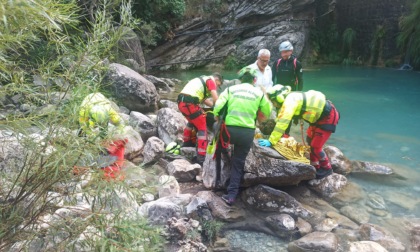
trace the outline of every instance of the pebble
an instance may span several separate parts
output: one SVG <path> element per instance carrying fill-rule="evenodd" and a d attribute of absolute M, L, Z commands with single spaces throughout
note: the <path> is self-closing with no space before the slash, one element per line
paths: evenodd
<path fill-rule="evenodd" d="M 241 249 L 241 251 L 254 252 L 254 251 L 263 252 L 287 252 L 288 241 L 284 241 L 276 237 L 272 236 L 262 233 L 255 232 L 234 230 L 229 230 L 231 231 L 227 231 L 225 237 L 228 239 L 230 246 L 233 250 L 237 249 L 237 250 Z"/>

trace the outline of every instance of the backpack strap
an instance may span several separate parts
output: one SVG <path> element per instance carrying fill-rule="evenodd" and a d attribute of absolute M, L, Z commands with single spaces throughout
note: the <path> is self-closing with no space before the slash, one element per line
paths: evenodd
<path fill-rule="evenodd" d="M 282 59 L 283 58 L 280 58 L 277 63 L 276 70 L 278 70 L 278 67 Z"/>
<path fill-rule="evenodd" d="M 202 83 L 204 89 L 203 94 L 204 92 L 204 97 L 206 97 L 206 92 L 207 86 L 206 88 L 206 83 L 203 78 L 204 77 L 206 76 L 201 76 L 199 77 L 198 77 Z"/>

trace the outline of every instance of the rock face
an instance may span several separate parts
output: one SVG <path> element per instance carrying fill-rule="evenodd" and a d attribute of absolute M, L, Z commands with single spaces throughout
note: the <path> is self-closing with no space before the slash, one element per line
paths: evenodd
<path fill-rule="evenodd" d="M 145 73 L 145 61 L 143 52 L 140 39 L 134 31 L 127 27 L 124 30 L 125 34 L 118 42 L 118 55 L 121 61 L 125 63 L 125 65 L 132 67 L 136 71 L 140 73 Z M 130 62 L 132 64 L 126 64 Z"/>
<path fill-rule="evenodd" d="M 199 18 L 192 20 L 187 24 L 182 25 L 175 31 L 177 35 L 169 42 L 159 46 L 149 53 L 147 59 L 148 67 L 169 62 L 180 62 L 218 57 L 210 63 L 222 63 L 225 56 L 230 55 L 244 65 L 251 63 L 256 59 L 258 50 L 262 48 L 268 48 L 273 55 L 277 55 L 279 44 L 285 40 L 289 40 L 293 43 L 296 55 L 300 56 L 302 52 L 309 33 L 309 22 L 294 22 L 286 21 L 294 18 L 303 19 L 315 16 L 314 0 L 308 0 L 298 1 L 288 0 L 274 3 L 261 0 L 247 0 L 243 1 L 230 1 L 224 10 L 220 11 L 221 18 L 205 20 Z M 159 66 L 159 69 L 168 69 L 175 67 L 182 69 L 194 68 L 206 65 L 210 61 L 194 61 L 180 64 Z M 222 27 L 230 30 L 226 31 L 221 30 L 205 33 L 195 33 L 190 31 L 213 30 Z"/>
<path fill-rule="evenodd" d="M 248 186 L 262 184 L 273 186 L 295 185 L 304 180 L 309 180 L 315 178 L 315 167 L 306 164 L 290 161 L 279 159 L 281 156 L 276 151 L 271 149 L 272 151 L 277 153 L 277 157 L 272 157 L 276 155 L 270 151 L 267 156 L 267 150 L 271 150 L 269 148 L 261 147 L 258 144 L 255 140 L 254 143 L 247 157 L 244 170 L 245 170 L 243 186 Z"/>
<path fill-rule="evenodd" d="M 138 73 L 131 69 L 121 64 L 114 63 L 110 65 L 109 73 L 106 80 L 109 84 L 109 88 L 115 97 L 119 99 L 124 106 L 133 111 L 144 112 L 149 112 L 157 110 L 157 102 L 159 98 L 155 87 L 153 84 Z"/>

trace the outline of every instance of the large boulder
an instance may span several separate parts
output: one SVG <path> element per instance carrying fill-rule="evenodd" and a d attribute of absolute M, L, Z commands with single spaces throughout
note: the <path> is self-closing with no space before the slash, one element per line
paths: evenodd
<path fill-rule="evenodd" d="M 149 112 L 157 110 L 157 102 L 159 98 L 156 88 L 153 84 L 138 73 L 131 69 L 123 65 L 116 63 L 112 63 L 109 67 L 109 71 L 106 80 L 109 84 L 108 88 L 112 91 L 114 97 L 118 98 L 124 106 L 133 111 L 144 112 Z"/>
<path fill-rule="evenodd" d="M 183 131 L 186 125 L 186 120 L 181 113 L 169 108 L 163 108 L 158 111 L 157 115 L 158 135 L 160 139 L 164 141 L 166 145 L 183 137 Z"/>
<path fill-rule="evenodd" d="M 157 162 L 160 158 L 164 156 L 165 151 L 164 142 L 158 138 L 156 137 L 152 137 L 147 140 L 143 150 L 143 155 L 144 159 L 143 162 L 144 164 L 148 164 L 153 162 Z"/>
<path fill-rule="evenodd" d="M 145 73 L 145 61 L 143 52 L 140 39 L 136 33 L 128 27 L 123 27 L 124 34 L 118 42 L 118 55 L 119 61 L 131 67 L 136 71 L 141 73 Z M 132 62 L 131 64 L 128 62 Z"/>
<path fill-rule="evenodd" d="M 325 146 L 324 150 L 329 158 L 332 167 L 334 171 L 335 172 L 340 174 L 345 175 L 349 174 L 352 170 L 352 163 L 337 147 L 333 146 Z"/>
<path fill-rule="evenodd" d="M 242 201 L 252 208 L 260 211 L 269 212 L 275 212 L 286 213 L 299 216 L 303 218 L 306 218 L 312 214 L 307 210 L 294 198 L 288 194 L 284 192 L 270 187 L 265 185 L 259 185 L 246 189 L 241 195 Z"/>
<path fill-rule="evenodd" d="M 278 186 L 295 185 L 304 180 L 310 180 L 315 178 L 315 168 L 312 166 L 307 164 L 291 161 L 281 159 L 282 157 L 274 149 L 259 146 L 257 141 L 255 140 L 251 149 L 246 159 L 244 171 L 244 179 L 243 186 L 249 186 L 263 184 L 271 186 Z"/>

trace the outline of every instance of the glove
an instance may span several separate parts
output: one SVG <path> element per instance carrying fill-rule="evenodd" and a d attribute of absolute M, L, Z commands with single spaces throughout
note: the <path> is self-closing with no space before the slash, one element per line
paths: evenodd
<path fill-rule="evenodd" d="M 271 142 L 269 140 L 265 139 L 259 139 L 258 142 L 260 146 L 270 147 L 271 146 Z"/>

